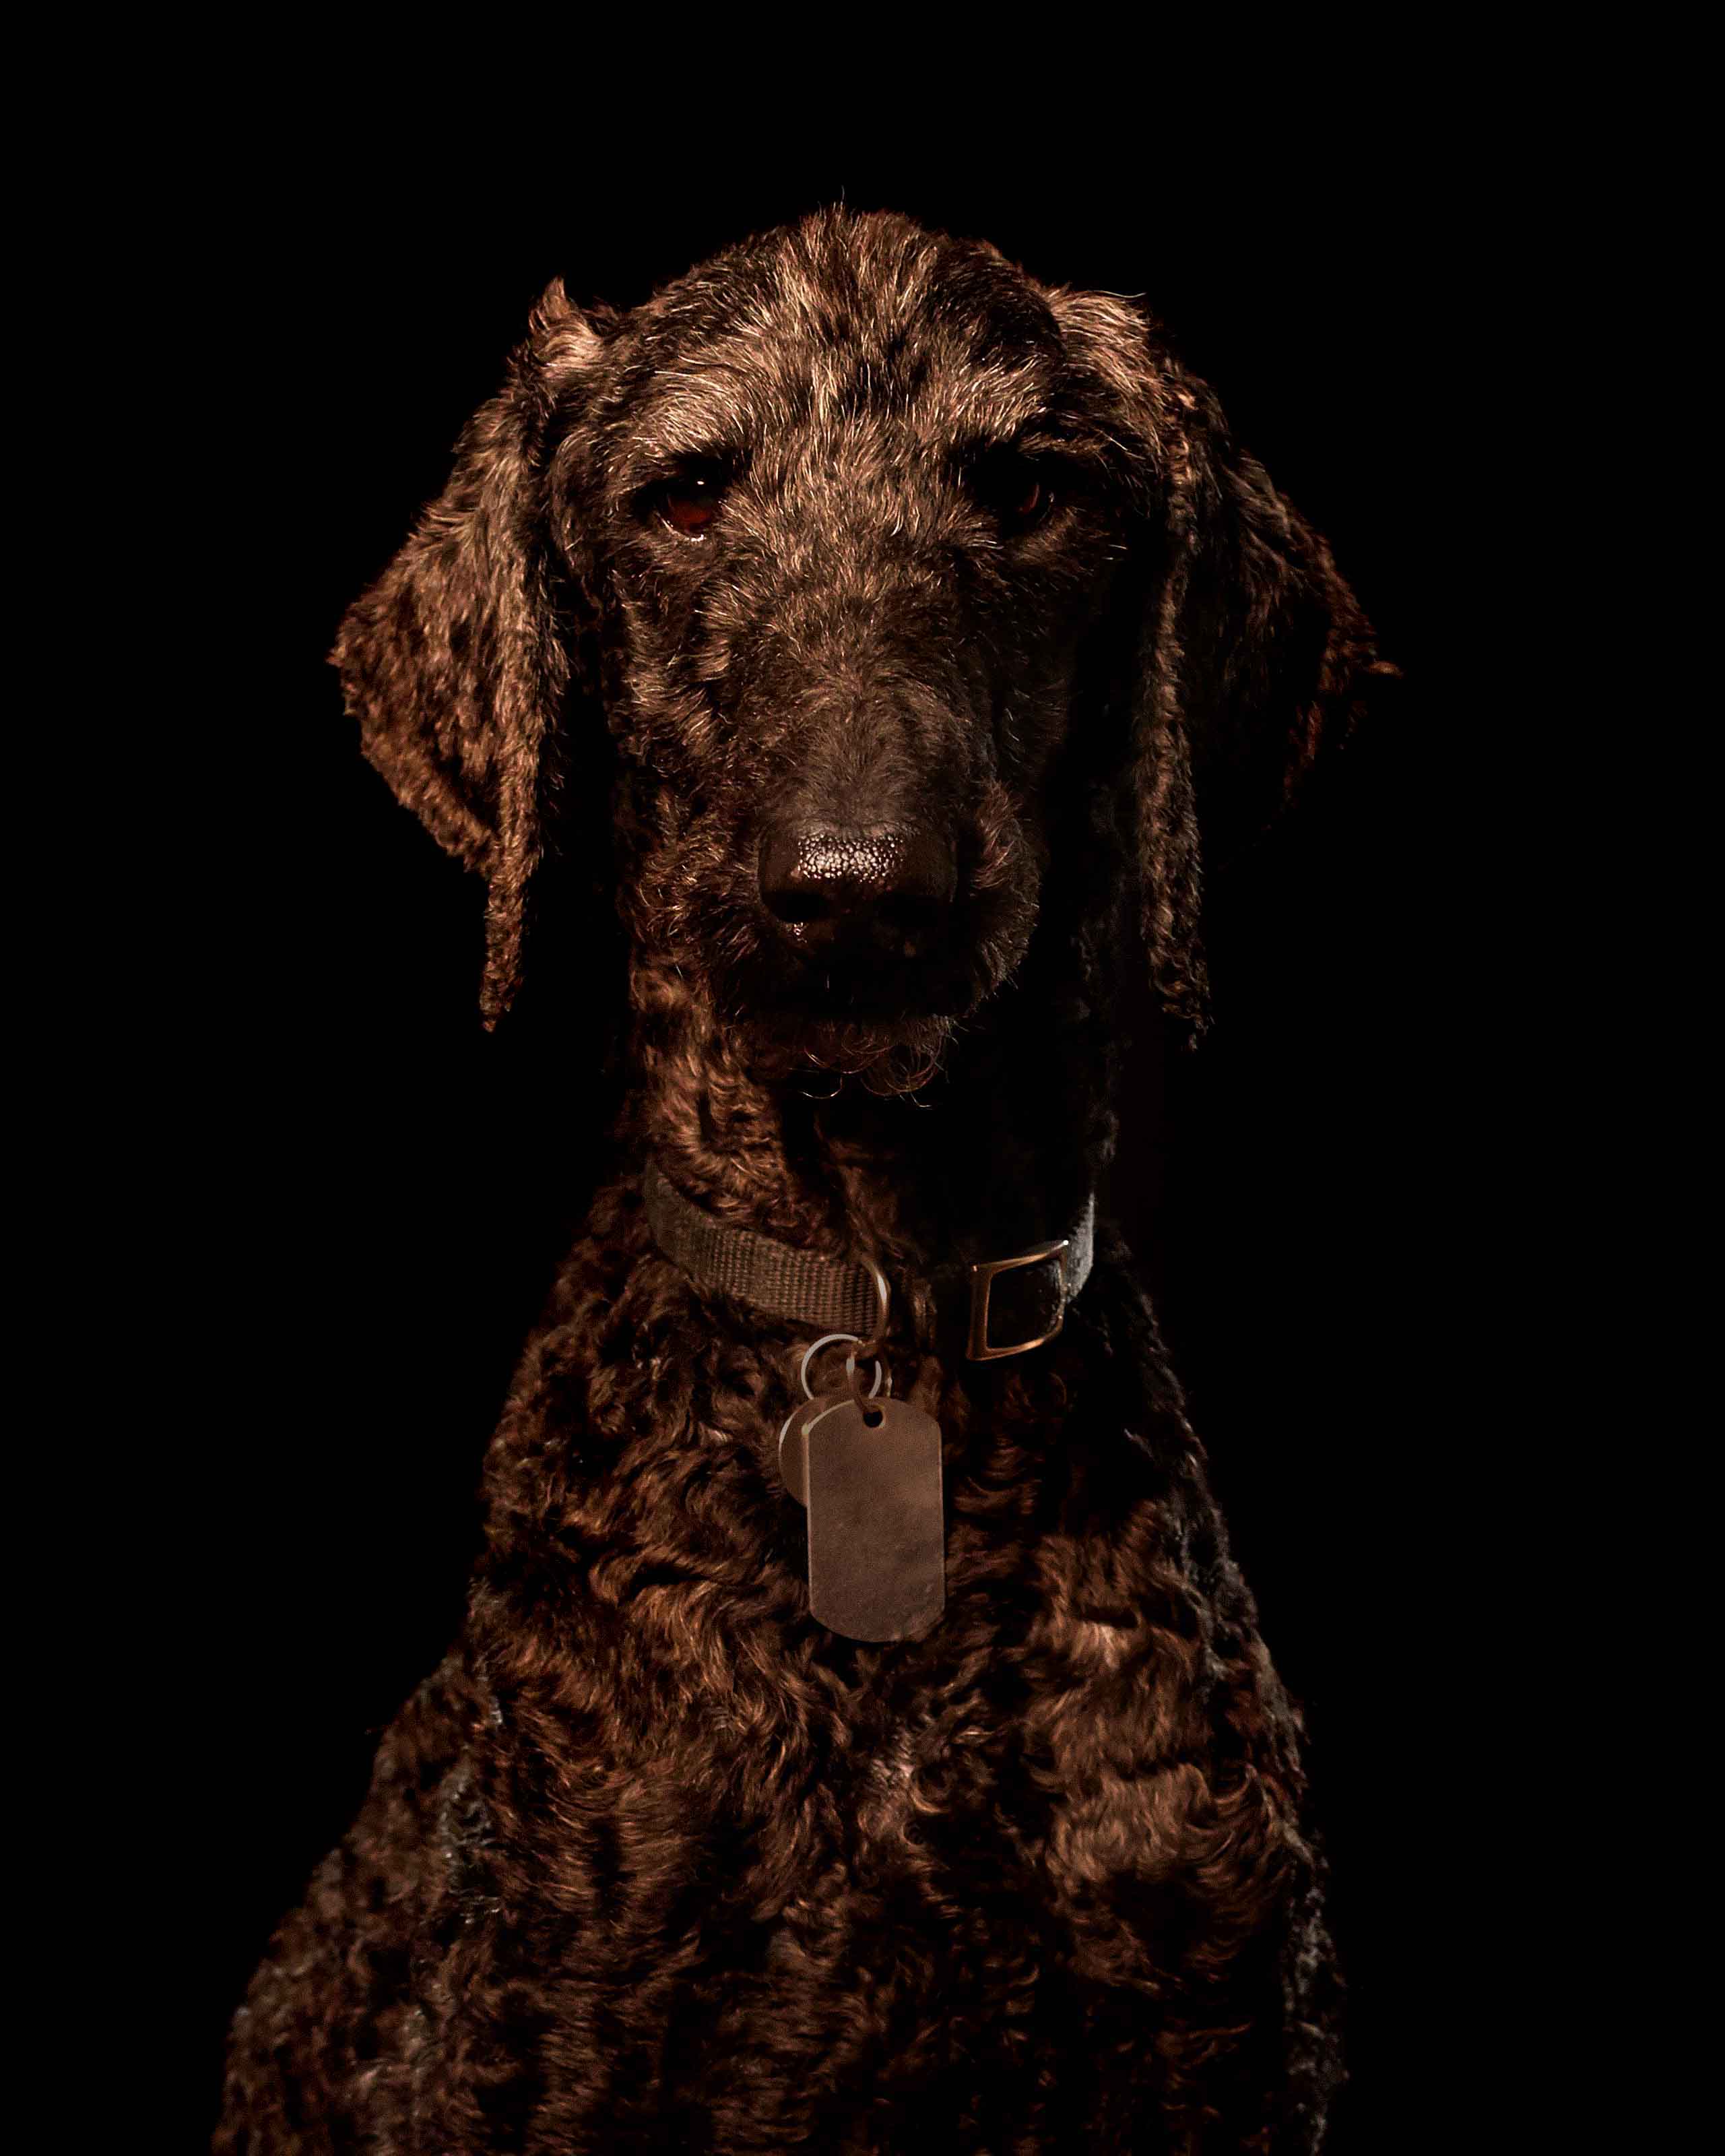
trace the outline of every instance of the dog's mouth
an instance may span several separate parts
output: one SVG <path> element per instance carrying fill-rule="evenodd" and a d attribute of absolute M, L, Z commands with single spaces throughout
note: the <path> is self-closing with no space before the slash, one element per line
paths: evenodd
<path fill-rule="evenodd" d="M 935 904 L 910 896 L 882 904 L 857 916 L 838 918 L 816 910 L 772 913 L 757 908 L 749 957 L 740 970 L 739 984 L 750 1007 L 780 1020 L 820 1024 L 962 1018 L 990 990 L 999 979 L 1001 907 L 989 897 L 972 895 Z"/>
<path fill-rule="evenodd" d="M 985 970 L 978 956 L 946 936 L 908 934 L 889 943 L 819 946 L 805 951 L 765 953 L 756 1001 L 775 1016 L 816 1023 L 889 1023 L 896 1019 L 961 1016 L 979 998 Z"/>
<path fill-rule="evenodd" d="M 734 974 L 729 1001 L 732 1015 L 755 1033 L 822 1062 L 833 1056 L 842 1064 L 904 1040 L 925 1038 L 931 1026 L 942 1033 L 975 1007 L 985 992 L 980 964 L 951 951 L 912 948 L 896 953 L 833 949 L 811 953 L 801 961 L 769 947 Z"/>
<path fill-rule="evenodd" d="M 750 950 L 729 968 L 725 1000 L 730 1017 L 753 1036 L 761 1064 L 785 1075 L 812 1070 L 869 1075 L 869 1082 L 898 1090 L 913 1087 L 932 1072 L 954 1028 L 975 1012 L 1011 972 L 1021 952 L 1001 908 L 984 900 L 948 908 L 939 923 L 917 919 L 874 924 L 867 936 L 799 936 L 796 923 L 759 924 Z"/>

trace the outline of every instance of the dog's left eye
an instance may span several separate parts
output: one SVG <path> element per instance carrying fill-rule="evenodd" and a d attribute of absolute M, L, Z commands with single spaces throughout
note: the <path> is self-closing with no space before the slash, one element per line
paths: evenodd
<path fill-rule="evenodd" d="M 983 459 L 970 471 L 970 485 L 973 495 L 996 519 L 1005 531 L 1014 534 L 1027 531 L 1045 521 L 1057 504 L 1051 474 L 1023 455 L 1004 451 Z"/>
<path fill-rule="evenodd" d="M 668 480 L 651 490 L 647 501 L 649 509 L 681 536 L 702 538 L 718 515 L 725 490 L 724 475 L 718 471 L 690 471 Z"/>

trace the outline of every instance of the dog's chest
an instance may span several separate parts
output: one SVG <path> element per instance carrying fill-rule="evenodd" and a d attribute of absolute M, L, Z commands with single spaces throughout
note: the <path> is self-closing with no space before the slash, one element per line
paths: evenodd
<path fill-rule="evenodd" d="M 945 1626 L 924 1646 L 878 1659 L 753 1614 L 746 1599 L 652 1583 L 577 1656 L 513 1632 L 496 1635 L 495 1810 L 486 1822 L 459 1917 L 492 1941 L 499 1989 L 543 1992 L 550 2029 L 603 2033 L 608 2087 L 639 2089 L 641 2122 L 717 2122 L 714 2147 L 903 2147 L 912 2131 L 944 2124 L 954 2148 L 1056 2146 L 1019 2127 L 1081 2102 L 1123 2103 L 1156 2071 L 1157 2001 L 1183 1993 L 1218 1922 L 1246 1936 L 1281 1890 L 1265 1782 L 1247 1758 L 1257 1664 L 1218 1662 L 1182 1589 L 1086 1597 L 1087 1621 L 1070 1614 L 1077 1595 L 980 1589 L 960 1573 Z M 830 2141 L 816 2127 L 834 2115 L 892 2117 L 883 2140 Z"/>
<path fill-rule="evenodd" d="M 1138 1863 L 1126 1835 L 1087 1827 L 1086 1798 L 1021 1713 L 948 1712 L 938 1697 L 833 1732 L 832 1748 L 774 1772 L 760 1755 L 735 1764 L 722 1802 L 692 1801 L 688 1837 L 658 1906 L 662 1958 L 678 1970 L 673 1988 L 652 1958 L 630 1957 L 597 2010 L 608 2027 L 641 2033 L 641 2071 L 652 2054 L 664 2116 L 684 2104 L 694 2115 L 770 2105 L 781 2145 L 801 2145 L 824 2105 L 837 2098 L 896 2121 L 885 2139 L 832 2146 L 897 2147 L 915 2117 L 948 2127 L 956 2146 L 1036 2146 L 1003 2138 L 1039 2107 L 1088 2101 L 1072 2079 L 1103 1992 L 1140 2015 L 1149 1962 L 1133 1923 L 1109 1905 L 1110 1883 Z"/>
<path fill-rule="evenodd" d="M 1108 1890 L 1165 1857 L 1142 1794 L 1166 1782 L 1112 1700 L 1079 1683 L 1029 1703 L 978 1692 L 957 1702 L 939 1692 L 828 1724 L 814 1744 L 761 1728 L 702 1763 L 684 1748 L 673 1773 L 688 1790 L 686 1839 L 667 1862 L 708 1883 L 698 1924 L 698 1956 L 744 1997 L 758 1984 L 760 2018 L 775 2022 L 787 1989 L 805 2008 L 823 1989 L 837 2004 L 883 1986 L 913 2015 L 918 2001 L 949 2017 L 967 1995 L 984 2018 L 1012 1998 L 1022 2013 L 1036 1970 L 1087 1964 Z M 1122 1923 L 1103 1917 L 1117 1975 L 1134 1960 Z M 643 1784 L 637 1776 L 620 1797 L 632 1808 Z"/>

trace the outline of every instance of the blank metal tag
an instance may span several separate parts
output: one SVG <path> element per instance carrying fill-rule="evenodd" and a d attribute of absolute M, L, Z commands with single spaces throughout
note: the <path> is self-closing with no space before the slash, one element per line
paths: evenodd
<path fill-rule="evenodd" d="M 810 1609 L 816 1620 L 843 1636 L 874 1643 L 919 1635 L 938 1620 L 944 1607 L 944 1531 L 940 1430 L 934 1418 L 907 1403 L 888 1399 L 868 1404 L 880 1420 L 871 1427 L 855 1400 L 847 1398 L 791 1433 L 806 1446 Z"/>
<path fill-rule="evenodd" d="M 800 1504 L 806 1505 L 806 1426 L 813 1419 L 831 1410 L 836 1403 L 830 1395 L 806 1399 L 786 1419 L 781 1430 L 778 1449 L 779 1465 L 786 1488 Z"/>

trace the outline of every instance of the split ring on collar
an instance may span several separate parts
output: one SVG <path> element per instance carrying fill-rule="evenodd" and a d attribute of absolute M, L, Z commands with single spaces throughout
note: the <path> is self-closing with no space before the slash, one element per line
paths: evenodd
<path fill-rule="evenodd" d="M 810 1383 L 808 1372 L 814 1357 L 822 1349 L 839 1342 L 851 1342 L 852 1353 L 847 1357 L 847 1375 L 853 1394 L 856 1389 L 855 1366 L 857 1349 L 868 1345 L 856 1335 L 836 1331 L 817 1338 L 804 1353 L 798 1375 L 806 1397 L 811 1399 L 817 1397 Z M 865 1398 L 873 1399 L 880 1394 L 883 1386 L 888 1397 L 891 1396 L 891 1379 L 880 1359 L 876 1357 L 874 1383 Z"/>

